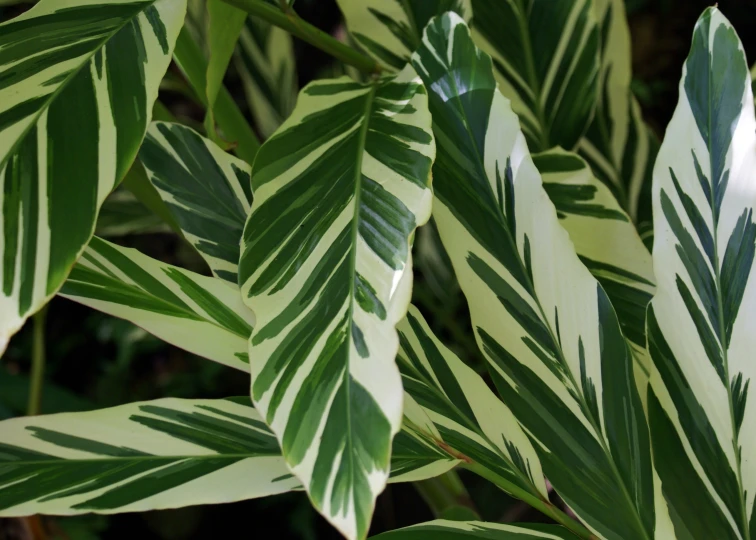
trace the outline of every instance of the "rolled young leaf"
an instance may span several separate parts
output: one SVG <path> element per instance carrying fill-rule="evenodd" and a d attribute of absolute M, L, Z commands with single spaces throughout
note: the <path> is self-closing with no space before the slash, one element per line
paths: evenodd
<path fill-rule="evenodd" d="M 545 151 L 557 145 L 569 150 L 574 149 L 590 124 L 598 94 L 599 30 L 591 0 L 471 0 L 475 16 L 473 26 L 476 44 L 492 57 L 501 91 L 512 103 L 512 107 L 519 117 L 529 148 L 533 152 Z"/>
<path fill-rule="evenodd" d="M 89 412 L 18 418 L 0 422 L 0 472 L 0 516 L 21 516 L 39 513 L 65 515 L 89 512 L 108 513 L 143 511 L 201 504 L 230 502 L 280 493 L 297 488 L 300 484 L 288 471 L 275 438 L 247 399 L 187 400 L 169 398 L 126 405 Z"/>
<path fill-rule="evenodd" d="M 249 368 L 248 346 L 247 342 L 255 322 L 254 314 L 242 302 L 238 290 L 217 279 L 204 276 L 157 261 L 132 249 L 122 248 L 94 236 L 88 247 L 61 290 L 60 295 L 111 315 L 128 320 L 169 343 L 195 354 L 246 372 Z"/>
<path fill-rule="evenodd" d="M 658 290 L 648 310 L 648 341 L 654 365 L 649 411 L 654 458 L 674 527 L 674 536 L 731 539 L 756 538 L 756 459 L 756 403 L 751 385 L 756 375 L 754 317 L 756 306 L 756 225 L 752 216 L 756 205 L 756 125 L 750 79 L 743 48 L 733 27 L 716 8 L 705 10 L 696 26 L 680 84 L 680 99 L 662 145 L 654 172 L 654 241 L 653 258 Z"/>
<path fill-rule="evenodd" d="M 410 66 L 398 75 L 365 85 L 344 78 L 314 82 L 302 91 L 293 114 L 262 147 L 253 167 L 254 204 L 244 232 L 239 277 L 245 302 L 259 317 L 250 342 L 250 354 L 262 360 L 252 364 L 252 398 L 282 443 L 283 454 L 320 512 L 349 538 L 365 538 L 376 496 L 384 487 L 388 471 L 391 440 L 401 423 L 402 391 L 395 359 L 398 343 L 395 326 L 408 308 L 411 284 L 410 239 L 416 227 L 426 222 L 431 211 L 430 168 L 435 151 L 426 91 Z"/>
<path fill-rule="evenodd" d="M 139 155 L 151 181 L 168 207 L 188 241 L 193 245 L 209 265 L 213 274 L 237 287 L 238 276 L 239 244 L 252 199 L 250 168 L 245 162 L 226 153 L 210 140 L 202 137 L 190 128 L 175 123 L 155 122 L 150 125 Z"/>
<path fill-rule="evenodd" d="M 453 14 L 437 18 L 427 27 L 422 46 L 411 60 L 429 90 L 429 102 L 439 147 L 434 170 L 434 218 L 469 304 L 475 333 L 501 397 L 531 438 L 546 477 L 571 508 L 594 532 L 608 539 L 653 537 L 655 514 L 649 440 L 641 400 L 633 380 L 633 360 L 615 313 L 604 290 L 579 259 L 550 202 L 529 153 L 517 119 L 508 102 L 496 88 L 491 59 L 476 48 L 463 21 Z"/>
<path fill-rule="evenodd" d="M 579 143 L 579 151 L 588 161 L 597 177 L 609 187 L 621 205 L 635 222 L 650 220 L 650 187 L 653 168 L 659 145 L 658 140 L 643 120 L 639 105 L 631 90 L 631 48 L 630 33 L 625 12 L 625 3 L 621 0 L 592 0 L 601 35 L 600 53 L 599 89 L 595 114 L 588 130 Z"/>
<path fill-rule="evenodd" d="M 78 0 L 43 0 L 19 17 L 0 25 L 0 185 L 0 206 L 2 210 L 0 245 L 0 355 L 4 351 L 9 337 L 56 293 L 93 234 L 100 205 L 131 166 L 150 119 L 159 84 L 169 64 L 175 40 L 184 19 L 186 0 L 113 1 L 104 3 Z"/>
<path fill-rule="evenodd" d="M 241 32 L 235 57 L 235 64 L 243 82 L 248 105 L 258 130 L 264 138 L 268 138 L 290 114 L 296 101 L 298 87 L 293 40 L 289 33 L 264 21 L 248 16 Z"/>
<path fill-rule="evenodd" d="M 641 371 L 637 375 L 647 382 L 650 361 L 646 350 L 645 312 L 654 291 L 654 279 L 651 255 L 644 245 L 628 214 L 623 210 L 606 185 L 597 180 L 584 160 L 575 154 L 558 149 L 533 155 L 533 161 L 542 176 L 544 187 L 556 209 L 560 224 L 566 229 L 580 259 L 604 288 L 616 312 L 624 335 L 630 344 Z M 645 387 L 641 392 L 641 397 L 645 397 Z"/>
<path fill-rule="evenodd" d="M 467 21 L 473 17 L 469 0 L 337 0 L 343 14 L 350 33 L 359 45 L 390 70 L 401 70 L 409 59 L 411 54 L 419 47 L 423 30 L 432 17 L 453 10 Z"/>
<path fill-rule="evenodd" d="M 220 138 L 216 130 L 214 114 L 215 103 L 222 86 L 223 79 L 230 62 L 246 17 L 245 12 L 220 0 L 207 0 L 207 32 L 208 62 L 206 76 L 206 93 L 207 109 L 204 123 L 205 129 L 211 139 L 219 143 L 223 142 Z"/>
<path fill-rule="evenodd" d="M 474 521 L 465 522 L 461 521 L 436 520 L 392 531 L 378 535 L 372 538 L 384 540 L 473 540 L 570 540 L 576 537 L 560 526 L 535 524 L 520 525 L 516 524 L 508 525 Z"/>

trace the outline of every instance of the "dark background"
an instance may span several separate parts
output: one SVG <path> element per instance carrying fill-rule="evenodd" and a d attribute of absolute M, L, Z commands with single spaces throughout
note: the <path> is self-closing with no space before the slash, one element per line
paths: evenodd
<path fill-rule="evenodd" d="M 47 378 L 42 404 L 42 413 L 93 409 L 160 397 L 213 398 L 248 394 L 248 381 L 238 373 L 165 344 L 126 322 L 109 317 L 58 297 L 51 302 L 47 319 Z M 311 509 L 304 494 L 296 493 L 239 503 L 132 514 L 60 518 L 0 519 L 0 540 L 38 538 L 180 540 L 233 537 L 320 540 L 340 538 L 330 526 Z M 661 138 L 676 104 L 679 78 L 697 16 L 712 2 L 697 0 L 626 0 L 633 40 L 633 86 L 648 122 Z M 441 299 L 423 278 L 422 272 L 417 272 L 414 301 L 423 309 L 433 328 L 468 364 L 481 365 L 468 329 L 469 321 L 462 298 L 454 289 Z M 26 409 L 32 332 L 28 324 L 12 341 L 0 364 L 0 419 L 23 415 Z M 430 511 L 411 485 L 390 486 L 378 500 L 372 533 L 433 519 Z M 473 476 L 461 474 L 483 519 L 502 521 L 538 521 L 546 519 Z M 205 266 L 191 248 L 167 233 L 117 239 L 159 259 L 203 272 Z M 756 62 L 756 0 L 721 0 L 718 7 L 733 22 L 743 42 L 750 63 Z M 335 31 L 341 20 L 334 0 L 297 0 L 296 7 L 302 17 L 327 31 Z M 301 85 L 322 74 L 331 60 L 323 53 L 299 41 L 295 44 Z M 160 97 L 175 113 L 200 120 L 203 112 L 178 95 L 168 93 Z M 231 69 L 225 83 L 243 105 L 244 101 L 240 82 Z M 25 9 L 28 5 L 0 8 L 0 21 L 11 18 Z"/>

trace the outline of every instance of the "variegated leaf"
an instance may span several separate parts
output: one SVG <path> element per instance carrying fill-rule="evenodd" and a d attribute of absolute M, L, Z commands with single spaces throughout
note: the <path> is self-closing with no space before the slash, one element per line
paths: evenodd
<path fill-rule="evenodd" d="M 463 21 L 453 14 L 437 18 L 427 27 L 422 46 L 411 60 L 429 90 L 429 102 L 439 148 L 434 170 L 434 217 L 470 307 L 474 330 L 501 396 L 533 442 L 545 474 L 560 495 L 592 530 L 608 539 L 652 537 L 655 520 L 652 470 L 647 429 L 641 400 L 633 380 L 633 360 L 616 315 L 603 288 L 580 261 L 542 185 L 541 178 L 529 154 L 515 113 L 496 87 L 491 58 L 477 50 Z"/>
<path fill-rule="evenodd" d="M 590 164 L 596 176 L 610 188 L 622 207 L 636 221 L 650 220 L 650 189 L 652 172 L 659 145 L 658 140 L 643 121 L 639 105 L 631 90 L 631 51 L 630 34 L 625 12 L 625 6 L 623 0 L 593 0 L 601 35 L 600 54 L 599 90 L 596 110 L 591 125 L 579 144 L 579 151 Z"/>
<path fill-rule="evenodd" d="M 512 101 L 512 107 L 519 117 L 531 152 L 545 151 L 557 145 L 569 150 L 574 149 L 590 124 L 598 94 L 598 65 L 600 38 L 592 0 L 471 0 L 475 16 L 473 23 L 476 43 L 492 57 L 501 92 Z"/>
<path fill-rule="evenodd" d="M 365 537 L 376 496 L 383 489 L 388 473 L 390 442 L 401 421 L 401 381 L 394 361 L 398 343 L 395 327 L 408 307 L 411 285 L 410 241 L 416 226 L 426 222 L 431 211 L 430 168 L 435 151 L 426 91 L 410 66 L 398 75 L 365 85 L 344 78 L 314 82 L 302 91 L 293 114 L 259 152 L 253 168 L 254 205 L 244 233 L 239 275 L 244 299 L 259 318 L 250 342 L 250 354 L 263 360 L 252 364 L 252 398 L 282 442 L 282 451 L 294 473 L 302 480 L 314 504 L 347 538 Z"/>
<path fill-rule="evenodd" d="M 429 522 L 415 525 L 381 534 L 373 538 L 384 540 L 467 540 L 475 539 L 496 540 L 570 540 L 576 538 L 563 527 L 552 525 L 519 525 L 515 524 L 509 525 L 472 521 L 466 522 L 460 521 L 436 520 Z"/>
<path fill-rule="evenodd" d="M 580 259 L 602 286 L 616 311 L 623 333 L 631 345 L 640 370 L 641 380 L 647 380 L 649 363 L 646 347 L 645 312 L 654 290 L 654 279 L 651 255 L 644 245 L 627 213 L 623 210 L 608 188 L 596 179 L 588 165 L 578 155 L 558 149 L 533 155 L 533 160 L 542 177 L 544 187 L 556 209 L 560 224 L 567 230 Z"/>
<path fill-rule="evenodd" d="M 0 423 L 0 516 L 17 516 L 35 514 L 121 513 L 202 504 L 231 502 L 301 489 L 301 485 L 288 470 L 275 437 L 246 397 L 217 400 L 162 399 L 83 413 L 71 413 L 13 419 Z M 423 480 L 446 472 L 458 462 L 406 427 L 394 439 L 391 469 L 392 482 Z"/>
<path fill-rule="evenodd" d="M 468 21 L 472 18 L 471 0 L 337 0 L 345 19 L 350 33 L 358 44 L 390 70 L 401 70 L 409 59 L 410 55 L 419 47 L 423 30 L 432 17 L 452 10 Z"/>
<path fill-rule="evenodd" d="M 162 339 L 187 351 L 246 372 L 249 368 L 248 346 L 247 342 L 255 322 L 255 316 L 243 303 L 238 290 L 215 278 L 207 277 L 157 261 L 132 249 L 122 248 L 94 236 L 89 245 L 61 290 L 61 295 L 98 310 L 130 321 Z"/>
<path fill-rule="evenodd" d="M 391 472 L 390 483 L 418 481 L 436 477 L 446 473 L 459 464 L 460 460 L 452 456 L 449 448 L 439 444 L 441 437 L 427 413 L 411 396 L 405 393 L 404 400 L 404 417 L 402 429 L 395 437 L 393 441 L 391 460 Z"/>
<path fill-rule="evenodd" d="M 3 209 L 0 240 L 0 355 L 13 333 L 54 295 L 93 234 L 100 205 L 130 167 L 149 122 L 160 81 L 169 64 L 174 43 L 184 18 L 187 0 L 114 1 L 100 4 L 89 0 L 43 0 L 22 15 L 0 26 L 0 184 L 0 205 Z"/>
<path fill-rule="evenodd" d="M 716 8 L 708 8 L 696 24 L 691 50 L 683 69 L 679 101 L 662 145 L 654 172 L 654 242 L 653 259 L 658 288 L 648 312 L 648 340 L 654 367 L 649 412 L 654 458 L 661 481 L 661 491 L 670 508 L 676 538 L 756 539 L 756 404 L 750 384 L 756 376 L 754 318 L 756 314 L 756 225 L 753 214 L 756 203 L 756 123 L 750 79 L 743 49 L 734 28 Z"/>
<path fill-rule="evenodd" d="M 235 59 L 235 64 L 241 76 L 248 104 L 258 130 L 264 138 L 269 137 L 290 114 L 296 101 L 298 85 L 292 37 L 289 33 L 258 19 L 248 17 L 240 36 Z"/>
<path fill-rule="evenodd" d="M 399 325 L 400 350 L 397 359 L 405 390 L 424 410 L 433 424 L 435 433 L 431 431 L 426 434 L 438 439 L 441 445 L 450 448 L 463 460 L 478 462 L 501 477 L 513 487 L 512 491 L 517 497 L 521 491 L 537 499 L 548 500 L 548 494 L 538 456 L 513 415 L 488 387 L 482 378 L 458 358 L 435 337 L 420 313 L 411 305 L 407 315 Z M 423 431 L 423 426 L 416 427 Z"/>
<path fill-rule="evenodd" d="M 132 512 L 213 503 L 229 502 L 281 493 L 298 488 L 300 484 L 288 471 L 275 438 L 246 398 L 218 400 L 185 400 L 169 398 L 94 411 L 12 419 L 0 422 L 0 516 L 21 516 L 39 513 L 65 515 L 89 512 L 106 513 Z"/>
<path fill-rule="evenodd" d="M 226 153 L 210 140 L 202 137 L 190 128 L 173 123 L 155 122 L 150 125 L 139 155 L 151 181 L 167 205 L 184 234 L 208 263 L 214 275 L 230 283 L 236 288 L 238 279 L 239 247 L 246 217 L 249 213 L 252 197 L 250 165 Z"/>
<path fill-rule="evenodd" d="M 521 499 L 545 514 L 572 527 L 578 535 L 588 532 L 572 521 L 550 502 L 539 458 L 530 440 L 511 411 L 489 388 L 483 379 L 457 357 L 435 337 L 417 309 L 411 305 L 407 315 L 399 325 L 400 349 L 397 359 L 405 390 L 405 428 L 410 427 L 460 461 L 464 466 L 489 478 L 496 478 L 497 484 L 513 496 Z"/>

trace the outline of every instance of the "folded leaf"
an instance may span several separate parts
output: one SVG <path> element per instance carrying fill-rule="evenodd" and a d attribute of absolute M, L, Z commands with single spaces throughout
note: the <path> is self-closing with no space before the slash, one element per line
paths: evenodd
<path fill-rule="evenodd" d="M 755 496 L 756 491 L 756 404 L 750 384 L 756 376 L 754 317 L 756 306 L 756 225 L 752 216 L 756 205 L 756 125 L 750 79 L 743 48 L 733 27 L 716 8 L 708 8 L 697 23 L 680 84 L 680 99 L 663 143 L 654 172 L 654 265 L 658 288 L 648 312 L 649 347 L 654 364 L 649 409 L 654 458 L 661 481 L 661 490 L 670 508 L 675 536 L 725 539 L 756 538 Z"/>
<path fill-rule="evenodd" d="M 600 49 L 599 88 L 595 114 L 588 130 L 579 143 L 579 151 L 588 161 L 597 177 L 609 187 L 621 205 L 635 221 L 650 220 L 650 190 L 652 173 L 659 143 L 642 118 L 640 107 L 631 90 L 631 46 L 630 33 L 625 12 L 625 3 L 621 0 L 593 0 L 595 13 L 599 24 L 601 40 Z"/>
<path fill-rule="evenodd" d="M 471 0 L 475 15 L 474 26 L 476 44 L 492 57 L 497 79 L 502 93 L 511 100 L 513 109 L 519 117 L 530 151 L 537 152 L 547 150 L 557 145 L 569 150 L 573 150 L 590 124 L 598 94 L 599 31 L 591 0 Z"/>
<path fill-rule="evenodd" d="M 190 128 L 173 123 L 155 122 L 150 125 L 139 155 L 151 181 L 168 207 L 189 242 L 193 244 L 209 265 L 214 275 L 236 286 L 238 279 L 239 244 L 252 199 L 250 168 L 246 163 L 226 153 L 210 140 L 202 137 Z"/>
<path fill-rule="evenodd" d="M 222 400 L 195 400 L 163 399 L 126 405 L 95 411 L 13 419 L 0 422 L 0 516 L 21 516 L 39 513 L 65 515 L 89 512 L 106 513 L 128 512 L 235 501 L 290 491 L 301 485 L 288 471 L 275 438 L 247 400 L 234 398 Z"/>
<path fill-rule="evenodd" d="M 391 70 L 401 70 L 408 61 L 411 55 L 420 45 L 423 30 L 432 17 L 454 10 L 468 22 L 472 17 L 471 0 L 337 0 L 343 14 L 350 33 L 358 44 L 377 60 Z"/>
<path fill-rule="evenodd" d="M 623 210 L 606 185 L 597 180 L 584 160 L 575 154 L 558 149 L 533 155 L 533 160 L 542 177 L 545 189 L 556 209 L 560 224 L 566 229 L 580 259 L 604 288 L 616 312 L 624 335 L 631 345 L 643 380 L 647 380 L 649 361 L 646 347 L 645 312 L 654 290 L 654 279 L 651 255 L 644 245 L 627 213 Z M 645 396 L 645 388 L 640 391 Z"/>
<path fill-rule="evenodd" d="M 489 370 L 501 396 L 533 442 L 545 474 L 560 495 L 592 530 L 607 538 L 646 538 L 654 535 L 654 501 L 648 433 L 641 400 L 633 380 L 633 360 L 616 315 L 604 290 L 580 261 L 544 189 L 510 104 L 497 90 L 490 57 L 477 50 L 463 21 L 453 14 L 437 18 L 427 27 L 422 46 L 411 60 L 430 92 L 429 101 L 439 148 L 434 170 L 434 217 L 469 305 L 476 337 L 489 365 Z"/>
<path fill-rule="evenodd" d="M 290 114 L 296 101 L 298 86 L 292 37 L 289 33 L 264 21 L 248 17 L 241 32 L 235 60 L 235 64 L 242 79 L 247 100 L 252 116 L 259 131 L 264 138 L 269 137 Z"/>
<path fill-rule="evenodd" d="M 61 290 L 61 295 L 103 312 L 132 322 L 165 341 L 190 352 L 246 372 L 249 368 L 248 346 L 247 342 L 255 322 L 254 314 L 243 304 L 238 291 L 219 279 L 204 276 L 157 261 L 132 249 L 122 248 L 94 236 L 88 247 Z"/>
<path fill-rule="evenodd" d="M 410 241 L 416 226 L 426 222 L 431 211 L 430 168 L 435 152 L 425 90 L 410 66 L 397 76 L 365 85 L 344 78 L 314 82 L 302 91 L 293 114 L 262 147 L 253 167 L 254 204 L 243 237 L 239 276 L 245 302 L 259 317 L 250 342 L 250 354 L 263 360 L 252 364 L 252 398 L 282 442 L 282 451 L 294 473 L 302 480 L 315 506 L 348 538 L 364 538 L 376 497 L 384 487 L 388 473 L 390 442 L 401 421 L 401 382 L 395 363 L 398 341 L 395 326 L 408 308 L 411 284 Z"/>
<path fill-rule="evenodd" d="M 184 18 L 187 0 L 114 1 L 100 4 L 75 0 L 62 5 L 54 0 L 43 0 L 19 17 L 0 25 L 0 182 L 0 205 L 3 209 L 0 275 L 0 355 L 4 351 L 9 337 L 56 293 L 93 234 L 100 205 L 130 167 L 149 122 L 159 83 L 169 64 L 174 43 Z"/>
<path fill-rule="evenodd" d="M 478 462 L 512 485 L 516 497 L 523 491 L 536 499 L 549 500 L 538 456 L 513 415 L 488 387 L 482 378 L 458 358 L 435 337 L 417 309 L 411 305 L 407 315 L 398 327 L 401 347 L 397 358 L 405 390 L 424 410 L 433 424 L 432 431 L 421 425 L 415 427 L 448 448 L 462 460 Z"/>
<path fill-rule="evenodd" d="M 531 525 L 507 525 L 474 521 L 463 522 L 459 521 L 436 520 L 381 534 L 373 538 L 389 540 L 464 540 L 471 539 L 504 540 L 570 540 L 576 537 L 560 526 L 535 524 Z"/>

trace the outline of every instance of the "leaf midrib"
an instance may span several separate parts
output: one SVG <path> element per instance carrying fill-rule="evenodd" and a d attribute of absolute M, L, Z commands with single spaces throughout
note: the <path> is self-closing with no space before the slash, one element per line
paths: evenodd
<path fill-rule="evenodd" d="M 117 462 L 161 461 L 190 460 L 221 459 L 234 459 L 260 457 L 280 457 L 280 454 L 273 453 L 269 454 L 261 453 L 235 453 L 231 454 L 193 455 L 155 456 L 154 455 L 129 457 L 125 456 L 110 456 L 102 458 L 67 459 L 62 457 L 56 456 L 52 459 L 9 461 L 0 462 L 0 465 L 34 465 L 41 466 L 48 465 L 69 464 Z"/>
<path fill-rule="evenodd" d="M 59 84 L 55 91 L 48 95 L 38 112 L 32 115 L 33 120 L 29 124 L 18 136 L 16 140 L 10 148 L 4 160 L 0 161 L 0 171 L 5 166 L 8 161 L 16 152 L 18 148 L 26 138 L 29 133 L 38 123 L 39 119 L 47 110 L 56 98 L 79 74 L 83 68 L 89 65 L 95 55 L 119 32 L 128 24 L 146 10 L 146 9 L 161 0 L 148 0 L 141 3 L 140 9 L 132 16 L 127 18 L 124 22 L 103 38 L 99 45 L 95 47 L 92 53 L 84 57 L 81 64 L 69 73 L 65 80 Z"/>
<path fill-rule="evenodd" d="M 349 305 L 347 315 L 348 330 L 347 335 L 348 342 L 346 367 L 342 382 L 345 388 L 346 412 L 346 444 L 349 463 L 351 495 L 350 499 L 354 497 L 354 444 L 352 437 L 351 382 L 351 347 L 353 340 L 354 313 L 356 270 L 360 217 L 360 210 L 362 186 L 362 166 L 373 105 L 379 84 L 377 82 L 370 86 L 370 90 L 366 95 L 366 102 L 364 112 L 364 119 L 358 135 L 358 149 L 359 153 L 355 167 L 354 192 L 354 215 L 352 220 L 350 266 Z"/>

